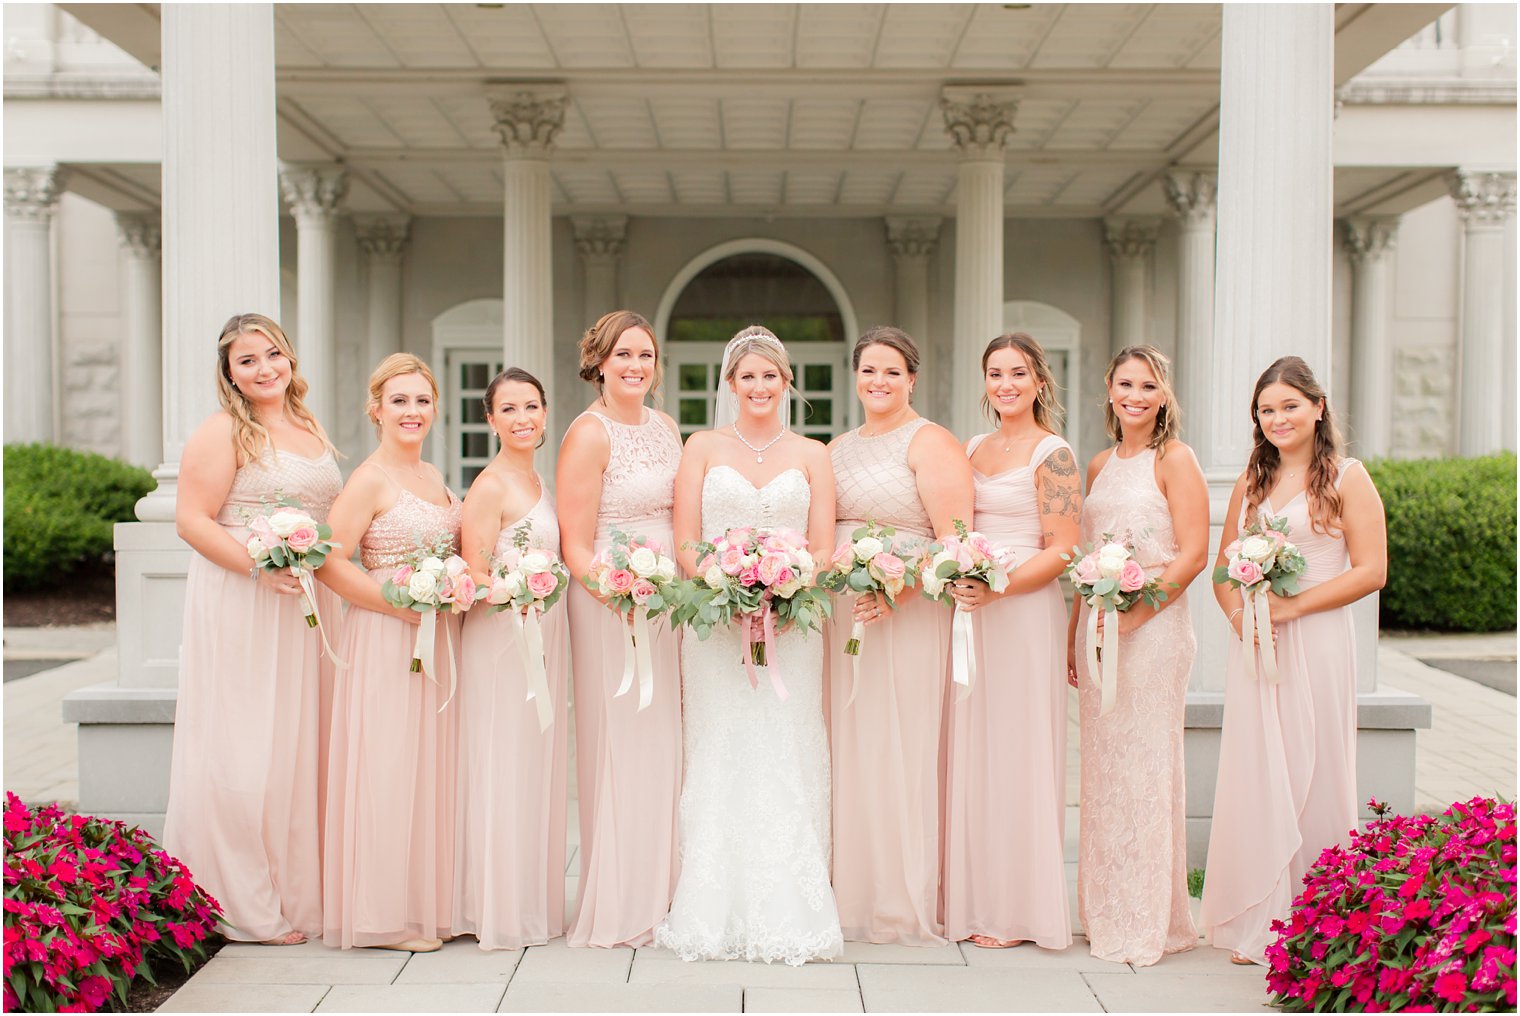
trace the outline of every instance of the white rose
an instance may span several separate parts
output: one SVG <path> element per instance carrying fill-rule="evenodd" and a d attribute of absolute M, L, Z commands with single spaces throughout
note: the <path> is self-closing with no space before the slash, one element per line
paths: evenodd
<path fill-rule="evenodd" d="M 939 597 L 947 581 L 939 578 L 932 569 L 926 569 L 921 575 L 920 580 L 924 590 L 930 597 Z"/>
<path fill-rule="evenodd" d="M 437 588 L 437 579 L 433 572 L 419 569 L 413 572 L 408 583 L 408 592 L 412 599 L 418 601 L 426 601 L 432 598 Z"/>
<path fill-rule="evenodd" d="M 661 558 L 657 569 L 658 577 L 664 581 L 671 581 L 675 579 L 676 575 L 676 564 L 671 558 Z"/>
<path fill-rule="evenodd" d="M 1260 563 L 1270 558 L 1275 550 L 1272 542 L 1262 537 L 1256 536 L 1251 536 L 1243 541 L 1238 555 L 1247 560 Z"/>
<path fill-rule="evenodd" d="M 430 556 L 423 559 L 417 567 L 417 571 L 425 571 L 435 576 L 444 575 L 445 569 L 443 561 L 435 556 Z"/>
<path fill-rule="evenodd" d="M 523 571 L 532 574 L 544 572 L 550 570 L 551 562 L 549 557 L 545 552 L 538 550 L 532 550 L 523 555 L 520 566 Z"/>
<path fill-rule="evenodd" d="M 272 531 L 282 539 L 287 538 L 298 529 L 304 526 L 316 527 L 316 522 L 303 512 L 286 509 L 274 512 L 269 518 L 269 524 Z"/>
<path fill-rule="evenodd" d="M 526 582 L 523 573 L 515 572 L 505 576 L 504 581 L 509 598 L 515 598 L 523 593 L 526 588 Z"/>
<path fill-rule="evenodd" d="M 512 597 L 506 578 L 497 578 L 491 585 L 486 598 L 489 604 L 498 605 L 507 603 Z"/>
<path fill-rule="evenodd" d="M 775 591 L 778 596 L 784 599 L 789 599 L 797 593 L 801 587 L 801 582 L 794 578 L 793 580 L 777 587 Z"/>
<path fill-rule="evenodd" d="M 250 538 L 246 546 L 251 559 L 256 562 L 260 562 L 264 560 L 269 556 L 268 549 L 260 539 L 256 536 Z"/>
<path fill-rule="evenodd" d="M 884 550 L 884 545 L 880 539 L 868 536 L 854 543 L 853 549 L 857 559 L 869 561 Z"/>
<path fill-rule="evenodd" d="M 726 574 L 723 571 L 718 565 L 714 564 L 708 568 L 703 577 L 705 582 L 712 588 L 722 588 L 727 578 Z"/>
<path fill-rule="evenodd" d="M 658 556 L 653 550 L 647 547 L 640 547 L 629 553 L 629 567 L 638 577 L 647 578 L 656 573 L 659 561 Z"/>
<path fill-rule="evenodd" d="M 1120 544 L 1110 543 L 1101 548 L 1098 555 L 1098 564 L 1101 575 L 1106 578 L 1117 578 L 1123 569 L 1123 565 L 1130 557 L 1128 550 Z"/>
<path fill-rule="evenodd" d="M 468 566 L 464 559 L 457 555 L 451 555 L 444 564 L 446 573 L 452 578 L 457 578 L 468 570 Z"/>
<path fill-rule="evenodd" d="M 794 561 L 798 570 L 806 574 L 810 575 L 815 571 L 816 563 L 811 554 L 805 549 L 799 548 L 794 553 Z"/>

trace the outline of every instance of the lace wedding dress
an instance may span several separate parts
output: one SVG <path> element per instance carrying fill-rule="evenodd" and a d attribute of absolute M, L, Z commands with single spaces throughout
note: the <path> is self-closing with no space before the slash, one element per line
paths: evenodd
<path fill-rule="evenodd" d="M 683 642 L 685 779 L 680 801 L 680 878 L 669 916 L 656 930 L 656 942 L 686 960 L 711 959 L 780 960 L 792 965 L 842 955 L 842 938 L 830 877 L 829 757 L 822 708 L 822 639 L 820 633 L 787 632 L 776 639 L 775 665 L 790 695 L 780 702 L 765 671 L 757 667 L 758 688 L 751 688 L 743 661 L 749 649 L 737 627 L 715 630 L 705 642 L 689 635 Z M 790 468 L 758 489 L 732 467 L 718 465 L 704 477 L 700 532 L 709 540 L 736 526 L 807 530 L 810 490 L 802 471 Z"/>

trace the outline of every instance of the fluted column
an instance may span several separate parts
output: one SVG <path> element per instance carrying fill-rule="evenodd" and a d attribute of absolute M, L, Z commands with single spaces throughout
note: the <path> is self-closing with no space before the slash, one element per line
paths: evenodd
<path fill-rule="evenodd" d="M 1105 221 L 1105 244 L 1113 265 L 1111 352 L 1116 353 L 1125 346 L 1149 343 L 1149 276 L 1160 224 L 1157 218 L 1112 218 Z"/>
<path fill-rule="evenodd" d="M 520 366 L 535 374 L 549 391 L 555 391 L 552 327 L 552 260 L 550 152 L 563 123 L 568 99 L 563 89 L 554 87 L 516 87 L 490 100 L 490 110 L 503 147 L 504 215 L 503 343 L 504 363 Z M 552 403 L 545 433 L 557 434 Z"/>
<path fill-rule="evenodd" d="M 281 187 L 297 226 L 297 277 L 298 319 L 292 339 L 301 361 L 301 372 L 311 385 L 305 400 L 308 407 L 325 427 L 334 428 L 337 422 L 337 375 L 335 266 L 336 225 L 340 202 L 348 187 L 347 171 L 335 165 L 283 165 L 280 170 Z"/>
<path fill-rule="evenodd" d="M 161 213 L 157 211 L 116 214 L 120 246 L 123 340 L 120 347 L 122 454 L 126 460 L 150 469 L 158 464 L 163 450 L 162 406 L 163 378 L 162 277 L 161 260 L 162 246 Z"/>
<path fill-rule="evenodd" d="M 584 288 L 583 319 L 585 327 L 589 327 L 603 314 L 622 305 L 618 295 L 618 267 L 625 249 L 627 218 L 622 216 L 603 217 L 573 217 L 572 222 L 576 247 L 584 269 Z"/>
<path fill-rule="evenodd" d="M 1202 408 L 1213 380 L 1216 180 L 1212 174 L 1179 172 L 1163 175 L 1162 182 L 1168 206 L 1179 222 L 1178 267 L 1177 354 L 1174 364 L 1178 397 L 1184 410 L 1185 436 L 1201 457 L 1207 436 L 1198 428 L 1187 426 L 1188 415 Z"/>
<path fill-rule="evenodd" d="M 898 326 L 915 338 L 926 357 L 942 358 L 944 337 L 929 335 L 928 295 L 929 291 L 929 263 L 937 250 L 942 221 L 939 217 L 886 217 L 887 246 L 893 256 L 895 271 L 895 320 Z M 944 416 L 944 408 L 953 404 L 952 394 L 956 377 L 948 370 L 936 370 L 930 378 L 932 400 L 922 398 L 918 400 L 919 411 L 929 415 Z"/>
<path fill-rule="evenodd" d="M 953 380 L 952 388 L 976 383 L 979 372 L 980 354 L 986 343 L 1001 332 L 1003 300 L 1004 153 L 1007 136 L 1011 133 L 1018 102 L 1012 90 L 969 87 L 945 87 L 940 104 L 946 127 L 960 155 L 956 193 L 956 239 Z M 980 429 L 975 398 L 954 398 L 950 418 L 955 434 L 964 439 Z"/>
<path fill-rule="evenodd" d="M 1356 453 L 1362 457 L 1383 457 L 1390 452 L 1392 420 L 1389 396 L 1392 385 L 1392 338 L 1389 331 L 1391 253 L 1395 245 L 1399 218 L 1393 216 L 1352 218 L 1345 222 L 1345 245 L 1352 267 L 1350 431 Z"/>
<path fill-rule="evenodd" d="M 367 271 L 367 337 L 365 351 L 365 368 L 370 369 L 386 356 L 401 350 L 401 325 L 402 303 L 401 269 L 405 250 L 409 237 L 410 217 L 405 215 L 368 214 L 355 216 L 354 223 L 356 237 Z"/>
<path fill-rule="evenodd" d="M 1460 333 L 1460 381 L 1458 450 L 1461 455 L 1482 455 L 1501 449 L 1505 444 L 1505 429 L 1514 426 L 1515 420 L 1503 416 L 1505 343 L 1515 343 L 1515 336 L 1504 334 L 1506 288 L 1504 239 L 1506 222 L 1516 209 L 1516 174 L 1458 170 L 1451 179 L 1451 192 L 1464 223 Z"/>
<path fill-rule="evenodd" d="M 55 310 L 53 304 L 51 233 L 54 210 L 62 189 L 62 173 L 55 167 L 5 169 L 5 321 L 4 360 L 6 384 L 4 440 L 8 443 L 55 441 L 54 387 Z"/>

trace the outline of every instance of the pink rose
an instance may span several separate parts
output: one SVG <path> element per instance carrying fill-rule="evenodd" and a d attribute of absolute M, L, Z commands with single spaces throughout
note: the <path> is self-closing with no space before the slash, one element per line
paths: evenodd
<path fill-rule="evenodd" d="M 778 583 L 781 571 L 787 567 L 788 559 L 783 553 L 767 553 L 759 562 L 757 566 L 757 572 L 761 582 L 765 585 L 770 586 Z"/>
<path fill-rule="evenodd" d="M 1252 586 L 1262 581 L 1264 576 L 1261 567 L 1256 563 L 1240 557 L 1228 564 L 1228 576 L 1238 582 L 1243 586 Z"/>
<path fill-rule="evenodd" d="M 250 531 L 260 537 L 267 546 L 271 546 L 279 542 L 279 538 L 275 534 L 267 516 L 257 516 L 249 524 Z"/>
<path fill-rule="evenodd" d="M 1074 577 L 1079 584 L 1090 586 L 1094 584 L 1101 578 L 1101 572 L 1095 554 L 1089 554 L 1079 561 L 1074 570 Z"/>
<path fill-rule="evenodd" d="M 614 568 L 608 572 L 606 582 L 609 589 L 616 594 L 626 594 L 635 586 L 636 577 L 631 570 L 619 568 Z"/>
<path fill-rule="evenodd" d="M 748 587 L 760 584 L 760 579 L 758 566 L 752 566 L 744 568 L 738 575 L 738 578 L 741 584 Z"/>
<path fill-rule="evenodd" d="M 884 581 L 890 582 L 905 579 L 906 566 L 902 559 L 893 554 L 884 551 L 876 555 L 872 562 L 881 574 Z"/>
<path fill-rule="evenodd" d="M 1286 542 L 1286 536 L 1277 530 L 1273 529 L 1266 529 L 1262 535 L 1266 538 L 1272 541 L 1279 547 Z"/>
<path fill-rule="evenodd" d="M 773 585 L 780 587 L 784 587 L 797 579 L 797 573 L 789 566 L 783 565 L 777 574 Z"/>
<path fill-rule="evenodd" d="M 853 563 L 853 546 L 851 542 L 846 541 L 837 548 L 830 562 L 831 568 L 840 568 Z"/>
<path fill-rule="evenodd" d="M 641 606 L 646 604 L 657 592 L 656 587 L 646 579 L 637 579 L 631 585 L 631 595 L 635 603 Z"/>
<path fill-rule="evenodd" d="M 986 537 L 979 533 L 972 533 L 969 538 L 969 542 L 973 551 L 982 558 L 994 558 L 996 554 L 994 546 Z"/>
<path fill-rule="evenodd" d="M 286 541 L 291 551 L 299 554 L 303 554 L 310 550 L 319 540 L 318 532 L 314 527 L 304 526 L 298 528 L 287 537 Z"/>
<path fill-rule="evenodd" d="M 1236 539 L 1227 546 L 1224 551 L 1226 558 L 1234 558 L 1239 554 L 1242 544 L 1240 540 Z"/>
<path fill-rule="evenodd" d="M 1119 577 L 1120 591 L 1127 593 L 1136 592 L 1144 586 L 1148 578 L 1144 569 L 1133 559 L 1129 559 L 1124 564 Z"/>
<path fill-rule="evenodd" d="M 528 589 L 536 599 L 543 599 L 552 594 L 559 584 L 559 580 L 552 571 L 528 574 L 526 583 Z"/>
<path fill-rule="evenodd" d="M 779 536 L 773 534 L 765 538 L 761 543 L 761 548 L 766 552 L 773 554 L 781 554 L 788 553 L 791 549 L 786 540 Z"/>
<path fill-rule="evenodd" d="M 961 543 L 956 545 L 955 554 L 955 558 L 957 566 L 961 572 L 969 572 L 975 565 L 975 559 L 973 555 L 972 548 L 968 544 Z"/>
<path fill-rule="evenodd" d="M 466 571 L 455 579 L 454 588 L 454 601 L 458 607 L 467 608 L 474 603 L 477 593 L 477 587 L 473 577 Z"/>
<path fill-rule="evenodd" d="M 730 545 L 723 550 L 719 556 L 718 564 L 725 574 L 731 576 L 738 575 L 744 567 L 744 554 L 741 547 L 734 545 Z"/>
<path fill-rule="evenodd" d="M 750 540 L 752 535 L 752 527 L 740 527 L 728 530 L 725 534 L 725 539 L 732 545 L 742 549 Z"/>
<path fill-rule="evenodd" d="M 414 570 L 411 565 L 403 565 L 394 572 L 392 579 L 393 584 L 397 586 L 403 586 L 407 584 Z"/>

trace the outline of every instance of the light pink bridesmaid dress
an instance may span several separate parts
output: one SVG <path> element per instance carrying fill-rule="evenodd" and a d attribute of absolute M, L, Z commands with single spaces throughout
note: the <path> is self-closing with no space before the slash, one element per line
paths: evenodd
<path fill-rule="evenodd" d="M 541 620 L 553 724 L 541 732 L 536 704 L 528 699 L 517 630 L 507 613 L 472 609 L 463 620 L 462 673 L 456 705 L 460 719 L 456 803 L 457 834 L 453 918 L 453 933 L 474 935 L 483 949 L 518 949 L 564 935 L 566 854 L 568 613 L 564 596 Z M 546 491 L 524 517 L 501 530 L 493 553 L 501 554 L 513 545 L 515 530 L 526 521 L 532 547 L 559 552 L 559 530 L 552 500 Z"/>
<path fill-rule="evenodd" d="M 1327 846 L 1347 844 L 1357 821 L 1356 760 L 1356 658 L 1350 605 L 1283 622 L 1275 645 L 1281 683 L 1274 685 L 1246 676 L 1241 641 L 1232 638 L 1229 649 L 1224 721 L 1201 920 L 1214 945 L 1265 963 L 1265 949 L 1276 937 L 1269 928 L 1272 919 L 1286 919 L 1305 873 Z M 1287 516 L 1291 541 L 1302 551 L 1306 564 L 1299 586 L 1304 591 L 1347 571 L 1350 561 L 1342 532 L 1320 533 L 1311 527 L 1306 495 L 1300 493 L 1278 510 L 1266 501 L 1261 506 L 1263 517 Z M 1337 487 L 1349 468 L 1362 468 L 1355 459 L 1343 459 L 1338 468 Z"/>
<path fill-rule="evenodd" d="M 458 697 L 440 712 L 448 698 L 448 666 L 459 669 L 460 617 L 453 613 L 439 614 L 435 663 L 419 674 L 409 669 L 418 628 L 389 615 L 350 604 L 338 653 L 348 666 L 338 669 L 333 698 L 323 861 L 326 945 L 345 948 L 391 944 L 410 939 L 448 936 L 452 929 L 455 766 L 460 707 Z M 395 505 L 375 518 L 360 541 L 361 562 L 378 586 L 419 544 L 446 534 L 457 548 L 462 505 L 450 490 L 448 506 L 436 505 L 399 486 Z"/>
<path fill-rule="evenodd" d="M 866 627 L 859 658 L 859 687 L 850 706 L 851 665 L 843 650 L 851 632 L 852 596 L 837 596 L 825 646 L 826 710 L 830 729 L 834 842 L 833 880 L 842 932 L 845 940 L 929 946 L 944 944 L 943 926 L 938 917 L 941 787 L 943 771 L 942 720 L 948 675 L 952 611 L 909 589 L 880 621 Z M 830 452 L 836 480 L 836 547 L 868 520 L 896 528 L 899 549 L 932 539 L 932 523 L 919 497 L 907 454 L 913 435 L 930 421 L 919 417 L 885 434 L 867 437 L 854 430 L 841 437 Z"/>
<path fill-rule="evenodd" d="M 1087 604 L 1081 605 L 1077 642 L 1081 752 L 1078 895 L 1080 917 L 1094 958 L 1143 965 L 1155 964 L 1164 954 L 1192 949 L 1198 941 L 1187 894 L 1184 740 L 1185 692 L 1196 647 L 1185 591 L 1171 590 L 1171 605 L 1136 631 L 1120 637 L 1116 703 L 1109 714 L 1100 718 L 1101 679 L 1086 668 Z M 1157 576 L 1177 553 L 1173 520 L 1155 478 L 1156 450 L 1147 449 L 1127 460 L 1111 453 L 1084 504 L 1081 530 L 1085 546 L 1109 534 L 1131 541 L 1148 575 Z"/>
<path fill-rule="evenodd" d="M 1072 942 L 1063 858 L 1067 711 L 1066 658 L 1066 607 L 1058 581 L 1038 590 L 998 600 L 973 612 L 977 677 L 972 693 L 962 702 L 951 687 L 945 820 L 944 893 L 945 934 L 954 941 L 981 934 L 1000 939 L 1031 941 L 1044 948 L 1064 949 Z M 1034 474 L 1051 454 L 1071 446 L 1052 434 L 1038 444 L 1028 465 L 987 477 L 975 470 L 975 529 L 1014 554 L 1019 565 L 1045 549 Z M 968 449 L 974 453 L 983 436 L 976 437 Z"/>
<path fill-rule="evenodd" d="M 677 824 L 682 765 L 679 636 L 662 620 L 651 626 L 654 691 L 652 705 L 639 713 L 637 687 L 614 699 L 624 668 L 624 620 L 595 599 L 576 579 L 569 594 L 574 692 L 581 867 L 579 902 L 566 939 L 571 946 L 647 945 L 669 908 L 678 877 Z M 681 443 L 652 411 L 641 425 L 625 425 L 593 412 L 606 428 L 612 446 L 603 481 L 594 551 L 605 549 L 614 530 L 650 538 L 675 557 L 671 515 Z"/>
<path fill-rule="evenodd" d="M 319 779 L 321 638 L 305 621 L 299 597 L 278 594 L 256 585 L 245 572 L 231 572 L 193 553 L 188 568 L 176 716 L 164 845 L 223 906 L 226 937 L 236 941 L 269 941 L 297 930 L 314 938 L 322 929 L 322 897 L 319 849 Z M 246 513 L 262 514 L 262 500 L 278 493 L 298 498 L 306 512 L 323 521 L 342 484 L 341 476 L 331 451 L 312 459 L 284 450 L 268 449 L 257 459 L 239 468 L 217 520 L 240 543 L 247 540 Z M 340 600 L 318 584 L 316 605 L 329 637 L 336 644 L 341 623 Z"/>

